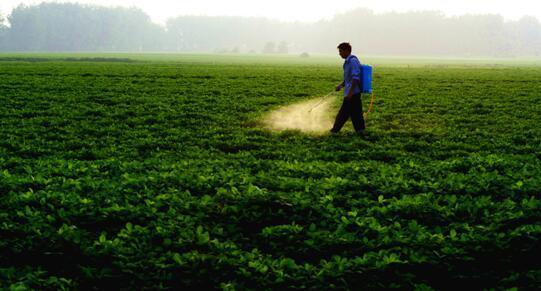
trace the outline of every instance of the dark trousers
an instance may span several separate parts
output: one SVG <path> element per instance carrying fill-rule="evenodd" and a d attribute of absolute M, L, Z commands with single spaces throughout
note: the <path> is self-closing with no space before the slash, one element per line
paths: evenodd
<path fill-rule="evenodd" d="M 347 120 L 351 117 L 354 128 L 356 132 L 361 131 L 365 129 L 365 124 L 363 116 L 361 97 L 361 93 L 351 96 L 353 97 L 349 100 L 344 99 L 341 107 L 336 117 L 334 125 L 331 131 L 336 133 L 339 132 Z"/>

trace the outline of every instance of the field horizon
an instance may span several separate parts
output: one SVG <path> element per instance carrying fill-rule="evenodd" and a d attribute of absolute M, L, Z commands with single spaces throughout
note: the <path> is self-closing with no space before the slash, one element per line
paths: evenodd
<path fill-rule="evenodd" d="M 184 52 L 180 53 L 162 52 L 146 52 L 142 53 L 132 52 L 0 52 L 0 60 L 39 61 L 70 59 L 127 59 L 134 61 L 169 62 L 185 62 L 248 63 L 252 62 L 272 64 L 276 63 L 297 64 L 325 64 L 330 65 L 339 64 L 344 61 L 336 54 L 311 54 L 307 57 L 300 57 L 301 53 L 276 54 L 248 53 L 220 53 Z M 499 58 L 478 56 L 466 57 L 432 56 L 416 56 L 364 55 L 362 51 L 358 52 L 354 50 L 353 54 L 357 55 L 363 62 L 379 66 L 420 66 L 424 65 L 485 66 L 521 66 L 532 67 L 541 66 L 541 57 L 503 57 Z"/>

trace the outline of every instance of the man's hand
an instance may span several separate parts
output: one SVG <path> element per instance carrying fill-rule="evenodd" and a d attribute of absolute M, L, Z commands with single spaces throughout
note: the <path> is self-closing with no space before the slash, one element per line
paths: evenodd
<path fill-rule="evenodd" d="M 335 90 L 338 91 L 340 91 L 344 86 L 344 82 L 341 83 L 337 86 L 336 86 Z"/>
<path fill-rule="evenodd" d="M 345 100 L 350 101 L 351 100 L 353 95 L 350 93 L 346 95 L 348 96 L 345 97 Z"/>

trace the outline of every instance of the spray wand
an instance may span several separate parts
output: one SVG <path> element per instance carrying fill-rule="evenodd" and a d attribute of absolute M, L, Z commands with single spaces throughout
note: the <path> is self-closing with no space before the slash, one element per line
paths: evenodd
<path fill-rule="evenodd" d="M 326 98 L 332 95 L 335 91 L 334 89 L 333 91 L 332 91 L 326 95 L 321 98 L 321 100 L 308 111 L 309 113 L 313 111 L 314 109 L 318 107 L 324 102 Z"/>

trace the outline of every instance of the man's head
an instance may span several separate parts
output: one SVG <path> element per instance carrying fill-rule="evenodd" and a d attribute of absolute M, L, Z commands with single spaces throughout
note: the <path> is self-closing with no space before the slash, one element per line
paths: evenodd
<path fill-rule="evenodd" d="M 339 44 L 337 48 L 338 48 L 340 56 L 345 59 L 351 54 L 352 48 L 350 44 L 346 42 L 342 42 L 344 43 Z"/>

